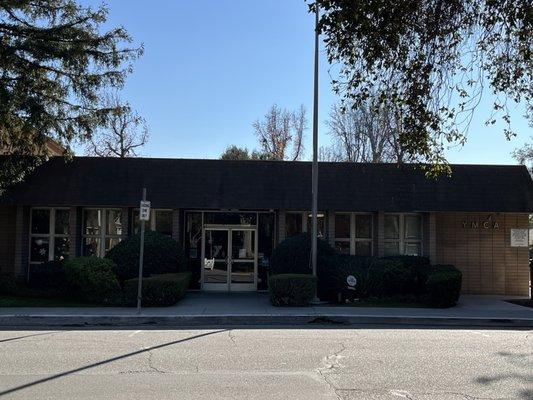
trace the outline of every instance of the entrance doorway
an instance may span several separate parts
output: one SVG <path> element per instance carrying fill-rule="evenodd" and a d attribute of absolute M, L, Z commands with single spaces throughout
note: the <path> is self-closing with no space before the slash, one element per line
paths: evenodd
<path fill-rule="evenodd" d="M 257 289 L 257 231 L 255 227 L 229 226 L 205 226 L 202 232 L 202 289 L 217 291 L 253 291 Z"/>

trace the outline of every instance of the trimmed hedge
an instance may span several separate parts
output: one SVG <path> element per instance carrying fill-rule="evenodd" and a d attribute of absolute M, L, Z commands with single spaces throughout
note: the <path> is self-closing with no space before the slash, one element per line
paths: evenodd
<path fill-rule="evenodd" d="M 143 275 L 148 277 L 152 274 L 159 274 L 183 272 L 187 270 L 187 260 L 183 252 L 177 242 L 168 236 L 157 232 L 149 230 L 145 232 Z M 117 276 L 120 282 L 138 277 L 140 242 L 140 235 L 136 235 L 121 241 L 107 253 L 106 257 L 114 262 L 117 267 Z"/>
<path fill-rule="evenodd" d="M 86 301 L 90 302 L 108 304 L 115 303 L 120 294 L 120 286 L 115 273 L 116 267 L 112 260 L 95 257 L 80 257 L 65 262 L 65 270 L 67 282 L 72 295 Z"/>
<path fill-rule="evenodd" d="M 316 277 L 308 274 L 278 274 L 269 277 L 269 293 L 271 303 L 275 306 L 308 306 L 311 300 L 313 299 L 317 283 Z"/>
<path fill-rule="evenodd" d="M 42 290 L 47 292 L 51 295 L 64 294 L 67 287 L 67 281 L 64 261 L 49 261 L 39 264 L 30 264 L 30 270 L 28 286 L 33 289 Z"/>
<path fill-rule="evenodd" d="M 399 255 L 396 256 L 389 256 L 381 258 L 384 260 L 391 260 L 399 263 L 405 269 L 405 273 L 408 274 L 411 281 L 406 288 L 406 292 L 417 295 L 424 293 L 424 286 L 427 279 L 427 274 L 429 273 L 430 261 L 428 257 L 421 256 Z"/>
<path fill-rule="evenodd" d="M 400 261 L 396 261 L 391 259 L 378 259 L 372 263 L 368 271 L 368 286 L 367 295 L 371 297 L 388 297 L 410 293 L 409 289 L 413 281 L 413 277 Z"/>
<path fill-rule="evenodd" d="M 142 279 L 142 306 L 171 306 L 178 302 L 185 294 L 190 284 L 191 276 L 190 272 L 154 275 Z M 132 306 L 137 303 L 138 283 L 138 277 L 124 281 L 124 304 Z"/>
<path fill-rule="evenodd" d="M 17 282 L 13 274 L 5 273 L 0 273 L 0 294 L 9 295 L 15 294 L 17 292 L 18 286 Z"/>
<path fill-rule="evenodd" d="M 368 285 L 368 271 L 371 265 L 377 261 L 376 258 L 337 254 L 331 258 L 329 268 L 329 287 L 334 296 L 329 296 L 336 301 L 341 300 L 352 300 L 366 296 Z M 347 277 L 353 275 L 357 280 L 357 285 L 353 288 L 349 288 L 347 281 Z"/>
<path fill-rule="evenodd" d="M 437 265 L 431 266 L 425 285 L 425 292 L 422 298 L 426 304 L 432 307 L 443 308 L 455 306 L 460 296 L 462 281 L 462 272 L 452 265 Z"/>
<path fill-rule="evenodd" d="M 285 274 L 312 274 L 311 257 L 311 236 L 308 234 L 301 234 L 290 237 L 278 244 L 272 253 L 270 267 L 270 271 L 272 275 Z M 335 256 L 335 251 L 326 241 L 319 239 L 317 243 L 317 270 L 319 286 L 318 288 L 319 296 L 324 297 L 330 289 L 329 266 L 331 263 L 331 258 Z"/>

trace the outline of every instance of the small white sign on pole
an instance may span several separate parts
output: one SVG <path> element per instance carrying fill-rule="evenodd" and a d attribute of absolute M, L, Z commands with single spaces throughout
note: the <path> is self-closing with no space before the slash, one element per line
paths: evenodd
<path fill-rule="evenodd" d="M 141 201 L 140 203 L 140 207 L 139 220 L 142 221 L 148 221 L 150 216 L 150 209 L 151 205 L 150 201 Z"/>
<path fill-rule="evenodd" d="M 528 236 L 528 229 L 511 229 L 511 238 L 510 236 L 511 247 L 528 247 L 529 243 Z"/>

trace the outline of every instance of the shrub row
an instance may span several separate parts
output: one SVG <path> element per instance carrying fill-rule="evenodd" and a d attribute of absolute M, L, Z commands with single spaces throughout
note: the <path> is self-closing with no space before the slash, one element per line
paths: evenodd
<path fill-rule="evenodd" d="M 307 274 L 280 274 L 270 276 L 269 281 L 269 293 L 271 303 L 276 306 L 307 306 L 313 298 L 315 293 L 317 280 L 314 276 Z"/>
<path fill-rule="evenodd" d="M 142 287 L 142 304 L 145 306 L 169 306 L 173 305 L 181 299 L 185 294 L 190 284 L 191 276 L 190 272 L 166 274 L 155 275 L 145 278 L 143 276 Z M 138 283 L 138 277 L 124 281 L 124 304 L 132 306 L 137 303 Z"/>
<path fill-rule="evenodd" d="M 319 240 L 318 253 L 318 294 L 321 299 L 338 300 L 371 297 L 381 298 L 391 297 L 415 296 L 420 300 L 433 307 L 450 307 L 456 304 L 460 294 L 462 274 L 455 266 L 430 266 L 429 258 L 414 256 L 398 256 L 378 258 L 374 257 L 361 257 L 335 254 L 333 249 L 325 242 Z M 276 275 L 283 274 L 310 274 L 310 237 L 306 235 L 298 235 L 285 240 L 275 250 L 272 256 L 271 272 Z M 293 298 L 296 288 L 304 283 L 294 283 L 296 277 L 284 278 L 277 276 L 274 281 L 277 286 L 271 289 L 269 280 L 269 289 L 275 302 L 279 303 L 281 297 Z M 358 280 L 355 287 L 348 287 L 347 278 L 350 274 Z M 288 283 L 278 284 L 278 279 L 288 279 Z M 282 289 L 291 290 L 287 294 L 279 293 Z M 272 291 L 277 291 L 273 297 Z"/>

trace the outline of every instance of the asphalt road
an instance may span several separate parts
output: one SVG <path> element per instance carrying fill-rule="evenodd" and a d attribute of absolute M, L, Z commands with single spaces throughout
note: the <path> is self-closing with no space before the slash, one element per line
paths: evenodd
<path fill-rule="evenodd" d="M 412 329 L 354 327 L 350 328 L 286 329 L 262 328 L 231 329 L 151 330 L 137 328 L 118 330 L 62 330 L 38 331 L 0 330 L 0 399 L 300 399 L 366 399 L 533 399 L 533 331 Z"/>

